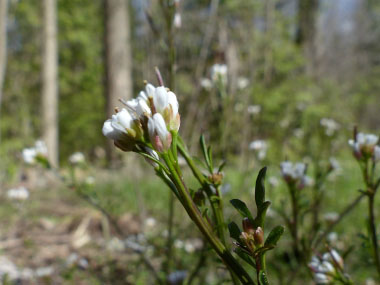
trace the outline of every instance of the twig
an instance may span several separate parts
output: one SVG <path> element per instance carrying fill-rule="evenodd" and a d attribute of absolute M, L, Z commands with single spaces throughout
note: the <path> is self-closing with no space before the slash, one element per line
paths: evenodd
<path fill-rule="evenodd" d="M 356 206 L 366 194 L 362 193 L 350 204 L 349 204 L 339 216 L 337 220 L 336 220 L 332 223 L 329 226 L 319 237 L 315 242 L 313 248 L 316 248 L 320 243 L 320 242 L 324 240 L 327 236 L 340 221 L 352 210 L 356 207 Z"/>

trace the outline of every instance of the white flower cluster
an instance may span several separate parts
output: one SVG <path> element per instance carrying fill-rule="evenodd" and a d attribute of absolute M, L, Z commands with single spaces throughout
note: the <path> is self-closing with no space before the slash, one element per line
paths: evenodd
<path fill-rule="evenodd" d="M 85 157 L 83 153 L 81 152 L 76 152 L 72 154 L 69 158 L 69 162 L 74 165 L 84 163 L 85 161 Z"/>
<path fill-rule="evenodd" d="M 356 158 L 360 160 L 360 159 L 364 159 L 373 158 L 376 162 L 380 160 L 380 146 L 378 146 L 379 141 L 379 137 L 373 134 L 371 134 L 357 133 L 354 139 L 350 139 L 348 142 L 351 147 Z"/>
<path fill-rule="evenodd" d="M 281 170 L 282 175 L 285 181 L 290 184 L 297 184 L 297 186 L 300 190 L 306 186 L 310 186 L 313 184 L 313 180 L 308 176 L 306 174 L 306 164 L 301 162 L 293 163 L 289 161 L 285 161 L 280 164 Z"/>
<path fill-rule="evenodd" d="M 247 108 L 247 112 L 250 114 L 255 115 L 259 114 L 261 111 L 261 106 L 259 105 L 249 105 Z"/>
<path fill-rule="evenodd" d="M 336 250 L 333 249 L 328 252 L 322 255 L 322 257 L 313 256 L 311 261 L 309 264 L 310 269 L 314 272 L 314 280 L 316 284 L 329 284 L 333 281 L 334 277 L 337 273 L 337 269 L 343 270 L 344 263 L 342 259 Z"/>
<path fill-rule="evenodd" d="M 23 149 L 22 153 L 23 159 L 27 164 L 32 164 L 36 163 L 38 157 L 42 157 L 46 158 L 48 152 L 47 147 L 44 141 L 40 140 L 39 140 L 35 142 L 35 146 L 30 148 L 27 148 Z"/>
<path fill-rule="evenodd" d="M 320 121 L 320 125 L 325 128 L 325 134 L 328 136 L 333 136 L 340 128 L 340 124 L 335 121 L 335 120 L 328 118 L 322 118 Z"/>
<path fill-rule="evenodd" d="M 226 64 L 214 64 L 211 68 L 211 78 L 214 83 L 219 82 L 223 83 L 223 84 L 227 83 L 227 81 L 228 69 Z"/>
<path fill-rule="evenodd" d="M 129 151 L 133 150 L 136 144 L 140 143 L 151 146 L 156 150 L 160 152 L 168 150 L 171 144 L 172 138 L 171 132 L 177 132 L 180 125 L 180 116 L 178 112 L 179 106 L 176 95 L 163 86 L 156 87 L 148 83 L 145 88 L 145 91 L 141 91 L 137 98 L 125 102 L 126 107 L 120 110 L 116 110 L 116 114 L 106 121 L 103 126 L 103 134 L 110 139 L 114 140 L 115 145 L 124 151 Z"/>
<path fill-rule="evenodd" d="M 258 158 L 259 160 L 263 160 L 266 156 L 267 151 L 268 147 L 268 145 L 266 141 L 262 140 L 255 140 L 251 142 L 249 146 L 250 149 L 257 152 Z"/>
<path fill-rule="evenodd" d="M 26 200 L 29 198 L 29 191 L 25 187 L 21 186 L 17 188 L 9 189 L 7 192 L 7 197 L 12 200 L 17 200 L 21 201 Z"/>

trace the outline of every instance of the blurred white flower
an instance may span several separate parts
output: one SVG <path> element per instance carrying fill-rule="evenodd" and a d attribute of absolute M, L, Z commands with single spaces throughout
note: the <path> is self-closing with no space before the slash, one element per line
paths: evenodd
<path fill-rule="evenodd" d="M 335 121 L 335 120 L 328 118 L 322 118 L 320 121 L 320 125 L 325 128 L 325 134 L 328 136 L 333 136 L 340 128 L 340 124 Z"/>
<path fill-rule="evenodd" d="M 17 188 L 9 189 L 7 192 L 7 196 L 9 199 L 16 200 L 27 200 L 29 197 L 29 191 L 23 186 L 21 186 Z"/>
<path fill-rule="evenodd" d="M 181 240 L 177 239 L 176 241 L 175 239 L 174 246 L 174 247 L 178 249 L 182 249 L 184 246 L 184 242 Z"/>
<path fill-rule="evenodd" d="M 76 152 L 72 154 L 69 158 L 69 162 L 74 165 L 84 163 L 85 159 L 85 157 L 83 153 L 81 152 Z"/>
<path fill-rule="evenodd" d="M 47 158 L 46 157 L 48 152 L 47 149 L 46 144 L 41 140 L 37 140 L 34 147 L 28 148 L 23 149 L 22 153 L 23 159 L 27 164 L 32 164 L 36 163 L 36 160 L 38 156 Z"/>
<path fill-rule="evenodd" d="M 258 156 L 259 161 L 260 160 L 263 160 L 266 156 L 266 151 L 267 153 L 268 146 L 266 142 L 267 141 L 261 140 L 255 140 L 251 142 L 249 146 L 250 149 L 256 151 Z"/>
<path fill-rule="evenodd" d="M 329 159 L 329 163 L 332 170 L 340 170 L 341 168 L 339 161 L 335 158 L 334 157 L 330 157 Z"/>
<path fill-rule="evenodd" d="M 251 105 L 247 107 L 247 111 L 249 114 L 256 115 L 260 113 L 261 111 L 261 106 L 259 105 Z"/>
<path fill-rule="evenodd" d="M 156 225 L 157 224 L 156 219 L 155 219 L 152 217 L 148 217 L 145 221 L 145 226 L 148 228 L 154 228 Z"/>
<path fill-rule="evenodd" d="M 376 161 L 376 156 L 380 155 L 379 154 L 379 150 L 376 147 L 379 141 L 379 137 L 373 134 L 370 134 L 358 133 L 354 139 L 350 139 L 348 142 L 352 149 L 355 157 L 358 159 L 373 157 Z"/>
<path fill-rule="evenodd" d="M 332 232 L 328 234 L 326 239 L 327 239 L 328 242 L 333 243 L 337 242 L 338 240 L 338 234 L 336 232 Z"/>
<path fill-rule="evenodd" d="M 325 214 L 324 215 L 324 220 L 329 223 L 331 223 L 336 222 L 339 217 L 339 214 L 335 212 L 330 212 Z"/>
<path fill-rule="evenodd" d="M 250 83 L 248 78 L 244 77 L 238 77 L 237 80 L 237 87 L 240 89 L 246 89 L 244 88 L 248 87 L 249 83 Z"/>
<path fill-rule="evenodd" d="M 314 274 L 314 281 L 318 284 L 329 284 L 337 277 L 339 277 L 339 272 L 338 274 L 337 268 L 343 270 L 343 260 L 340 256 L 336 250 L 333 249 L 319 257 L 317 256 L 313 256 L 310 263 L 308 264 L 310 268 Z"/>
<path fill-rule="evenodd" d="M 179 28 L 182 26 L 182 22 L 181 15 L 180 13 L 176 12 L 174 16 L 174 20 L 173 21 L 174 27 Z"/>
<path fill-rule="evenodd" d="M 279 185 L 279 181 L 277 177 L 274 176 L 270 176 L 268 180 L 268 183 L 273 187 L 277 187 Z"/>
<path fill-rule="evenodd" d="M 207 78 L 201 78 L 200 83 L 201 87 L 207 90 L 211 90 L 213 86 L 213 84 L 211 80 Z"/>
<path fill-rule="evenodd" d="M 194 245 L 191 242 L 187 241 L 186 241 L 184 245 L 184 248 L 187 253 L 192 253 L 196 251 L 194 250 L 196 250 Z"/>
<path fill-rule="evenodd" d="M 226 64 L 214 64 L 211 68 L 211 79 L 214 83 L 220 83 L 225 84 L 227 83 L 227 79 L 228 69 Z"/>

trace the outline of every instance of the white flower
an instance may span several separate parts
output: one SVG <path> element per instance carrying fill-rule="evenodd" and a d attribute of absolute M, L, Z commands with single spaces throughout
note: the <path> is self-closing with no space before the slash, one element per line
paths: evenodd
<path fill-rule="evenodd" d="M 155 93 L 155 89 L 156 89 L 152 84 L 148 83 L 147 83 L 145 87 L 146 93 L 149 98 L 153 98 L 153 97 Z"/>
<path fill-rule="evenodd" d="M 113 115 L 112 114 L 111 124 L 112 122 L 112 127 L 126 134 L 132 129 L 134 120 L 133 116 L 131 115 L 129 111 L 124 108 L 122 108 L 122 110 Z"/>
<path fill-rule="evenodd" d="M 182 22 L 181 15 L 180 13 L 176 12 L 174 16 L 174 18 L 173 23 L 176 28 L 180 28 L 182 26 Z"/>
<path fill-rule="evenodd" d="M 210 79 L 206 78 L 201 78 L 200 83 L 201 87 L 207 90 L 211 90 L 211 89 L 213 86 L 212 81 Z"/>
<path fill-rule="evenodd" d="M 332 223 L 336 221 L 337 221 L 338 217 L 339 219 L 339 214 L 335 212 L 328 212 L 330 213 L 326 213 L 324 216 L 324 220 L 327 222 Z"/>
<path fill-rule="evenodd" d="M 84 162 L 85 161 L 85 157 L 83 153 L 81 152 L 76 152 L 72 154 L 69 158 L 69 162 L 72 164 L 79 164 Z"/>
<path fill-rule="evenodd" d="M 37 154 L 35 148 L 25 148 L 22 153 L 23 158 L 24 160 L 27 164 L 31 164 L 35 163 L 35 158 Z"/>
<path fill-rule="evenodd" d="M 260 113 L 261 111 L 261 106 L 259 105 L 250 105 L 249 107 L 248 105 L 247 111 L 249 114 L 256 115 Z"/>
<path fill-rule="evenodd" d="M 370 134 L 358 133 L 354 139 L 349 139 L 348 143 L 351 147 L 356 158 L 358 159 L 371 157 L 372 156 L 376 161 L 376 157 L 379 154 L 375 154 L 375 148 L 379 141 L 379 137 L 373 134 Z M 379 150 L 376 151 L 379 152 Z"/>
<path fill-rule="evenodd" d="M 334 135 L 335 132 L 340 129 L 340 125 L 334 120 L 329 118 L 322 118 L 320 121 L 320 125 L 324 127 L 325 128 L 325 132 L 327 136 L 331 136 Z"/>
<path fill-rule="evenodd" d="M 164 119 L 160 113 L 155 113 L 152 118 L 149 118 L 148 123 L 148 129 L 151 142 L 155 149 L 160 152 L 167 151 L 170 147 L 172 138 L 170 133 L 167 129 Z"/>
<path fill-rule="evenodd" d="M 23 160 L 28 164 L 32 164 L 36 163 L 36 159 L 38 156 L 42 157 L 46 157 L 48 152 L 47 147 L 44 141 L 40 140 L 38 140 L 35 142 L 35 146 L 31 148 L 25 148 L 22 152 Z"/>
<path fill-rule="evenodd" d="M 270 178 L 269 176 L 268 183 L 273 187 L 277 187 L 279 184 L 279 180 L 276 178 L 278 177 L 272 176 Z"/>
<path fill-rule="evenodd" d="M 147 117 L 151 116 L 151 110 L 147 103 L 147 101 L 142 98 L 139 98 L 138 101 L 136 108 L 136 112 L 139 118 L 144 117 L 142 116 L 147 116 Z"/>
<path fill-rule="evenodd" d="M 8 190 L 7 192 L 7 196 L 9 199 L 16 200 L 25 200 L 29 198 L 29 192 L 25 187 L 21 186 L 20 187 Z"/>
<path fill-rule="evenodd" d="M 320 273 L 316 273 L 314 276 L 314 280 L 316 283 L 317 284 L 329 284 L 330 280 L 326 274 Z"/>
<path fill-rule="evenodd" d="M 332 232 L 327 235 L 327 239 L 330 243 L 334 243 L 337 242 L 338 238 L 338 234 L 336 232 Z"/>
<path fill-rule="evenodd" d="M 227 81 L 227 77 L 228 69 L 226 64 L 214 64 L 211 68 L 211 78 L 214 83 L 220 82 L 221 83 L 225 84 Z"/>
<path fill-rule="evenodd" d="M 250 149 L 258 152 L 258 156 L 259 160 L 265 159 L 268 146 L 266 142 L 267 141 L 261 140 L 254 140 L 256 141 L 252 141 L 249 146 Z"/>
<path fill-rule="evenodd" d="M 184 246 L 184 242 L 181 240 L 177 239 L 176 241 L 175 239 L 174 246 L 174 247 L 178 249 L 182 249 Z"/>
<path fill-rule="evenodd" d="M 118 140 L 122 137 L 122 132 L 117 129 L 115 129 L 112 125 L 112 119 L 108 119 L 108 120 L 104 122 L 102 130 L 104 136 L 105 136 L 110 139 L 115 140 L 115 141 Z"/>
<path fill-rule="evenodd" d="M 330 157 L 329 160 L 330 166 L 332 170 L 340 170 L 341 166 L 340 168 L 340 164 L 339 162 L 336 158 L 332 157 Z"/>
<path fill-rule="evenodd" d="M 155 219 L 151 217 L 147 218 L 145 221 L 145 225 L 147 228 L 151 228 L 155 227 L 157 223 Z"/>
<path fill-rule="evenodd" d="M 238 77 L 237 80 L 237 87 L 240 89 L 245 89 L 247 86 L 248 88 L 249 82 L 248 78 L 244 77 Z"/>

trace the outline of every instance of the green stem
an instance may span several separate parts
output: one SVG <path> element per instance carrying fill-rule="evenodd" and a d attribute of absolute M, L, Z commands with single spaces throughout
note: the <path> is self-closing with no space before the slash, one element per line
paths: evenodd
<path fill-rule="evenodd" d="M 380 262 L 378 244 L 377 238 L 376 227 L 374 209 L 374 199 L 375 195 L 371 193 L 371 194 L 368 195 L 369 201 L 369 227 L 371 236 L 372 244 L 373 255 L 375 263 L 376 268 L 380 279 Z"/>
<path fill-rule="evenodd" d="M 175 202 L 173 193 L 169 192 L 170 198 L 169 196 L 169 201 L 168 222 L 168 235 L 166 245 L 166 263 L 164 269 L 165 274 L 166 272 L 166 276 L 170 276 L 169 275 L 171 268 L 173 252 L 173 234 L 174 214 L 174 202 Z"/>
<path fill-rule="evenodd" d="M 171 173 L 171 178 L 176 186 L 178 190 L 183 198 L 183 205 L 185 209 L 191 218 L 214 249 L 219 256 L 224 262 L 228 268 L 235 272 L 239 279 L 243 284 L 255 284 L 249 275 L 226 248 L 216 236 L 214 235 L 212 230 L 202 217 L 201 213 L 192 200 L 190 195 L 185 185 L 182 180 L 178 175 L 174 166 L 167 153 L 163 153 L 162 156 L 169 169 Z"/>

